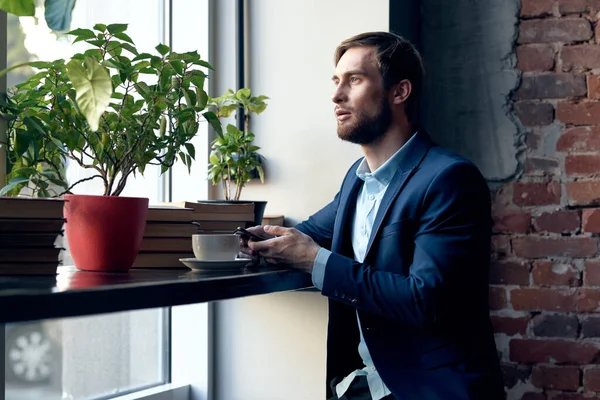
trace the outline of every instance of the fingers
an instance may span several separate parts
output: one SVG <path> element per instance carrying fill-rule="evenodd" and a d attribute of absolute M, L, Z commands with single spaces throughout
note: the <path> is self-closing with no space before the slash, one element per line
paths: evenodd
<path fill-rule="evenodd" d="M 239 243 L 240 249 L 238 253 L 243 254 L 247 257 L 251 257 L 256 255 L 257 253 L 252 250 L 248 245 L 248 239 L 244 237 L 240 237 Z"/>
<path fill-rule="evenodd" d="M 262 228 L 266 233 L 277 236 L 282 236 L 288 233 L 292 230 L 291 228 L 287 228 L 280 226 L 276 226 L 266 225 Z"/>

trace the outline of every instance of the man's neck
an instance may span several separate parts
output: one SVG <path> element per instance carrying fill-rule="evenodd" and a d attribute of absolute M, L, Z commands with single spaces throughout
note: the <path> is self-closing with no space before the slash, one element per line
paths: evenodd
<path fill-rule="evenodd" d="M 409 123 L 407 126 L 400 127 L 398 126 L 393 126 L 379 139 L 375 142 L 370 144 L 361 146 L 371 173 L 376 170 L 382 165 L 404 145 L 409 140 L 413 133 L 412 127 Z"/>

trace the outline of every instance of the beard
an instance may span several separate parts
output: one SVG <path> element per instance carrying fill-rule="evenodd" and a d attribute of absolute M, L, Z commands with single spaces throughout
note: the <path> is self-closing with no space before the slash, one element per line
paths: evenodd
<path fill-rule="evenodd" d="M 390 127 L 392 118 L 391 113 L 391 108 L 386 98 L 382 98 L 377 114 L 373 116 L 366 116 L 361 113 L 355 113 L 356 122 L 349 124 L 338 124 L 337 134 L 340 139 L 356 144 L 363 145 L 371 144 L 381 138 Z"/>

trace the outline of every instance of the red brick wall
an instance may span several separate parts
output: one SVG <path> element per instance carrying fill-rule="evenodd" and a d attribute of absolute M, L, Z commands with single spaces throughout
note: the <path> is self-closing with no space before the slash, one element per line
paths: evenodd
<path fill-rule="evenodd" d="M 521 19 L 517 51 L 518 67 L 523 73 L 521 86 L 513 97 L 517 114 L 528 132 L 523 160 L 523 174 L 517 179 L 494 190 L 495 233 L 490 295 L 498 348 L 502 354 L 508 398 L 532 400 L 570 400 L 600 398 L 600 254 L 598 250 L 600 229 L 600 22 L 600 0 L 522 0 Z"/>

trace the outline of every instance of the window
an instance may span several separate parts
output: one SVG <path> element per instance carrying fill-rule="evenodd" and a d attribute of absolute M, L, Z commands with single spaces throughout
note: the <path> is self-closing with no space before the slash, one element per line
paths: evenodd
<path fill-rule="evenodd" d="M 173 329 L 179 341 L 169 355 L 171 309 L 154 309 L 93 316 L 9 324 L 5 326 L 5 399 L 93 399 L 110 398 L 127 393 L 136 398 L 138 391 L 171 382 L 179 384 L 197 384 L 207 390 L 206 354 L 208 305 L 173 307 Z M 126 0 L 77 0 L 70 28 L 90 28 L 97 23 L 129 23 L 128 32 L 140 50 L 150 52 L 159 43 L 168 43 L 177 51 L 198 50 L 206 60 L 208 51 L 208 0 Z M 158 166 L 149 166 L 144 175 L 129 179 L 122 196 L 148 197 L 151 204 L 167 200 L 195 200 L 208 197 L 208 183 L 206 179 L 208 145 L 208 128 L 204 124 L 194 142 L 197 156 L 190 175 L 184 165 L 175 165 L 170 173 L 160 176 Z M 7 66 L 32 60 L 49 60 L 68 57 L 80 48 L 71 45 L 72 37 L 52 33 L 45 24 L 43 1 L 37 1 L 36 17 L 19 18 L 13 15 L 7 15 Z M 23 67 L 7 74 L 7 87 L 13 86 L 35 72 Z M 92 179 L 78 186 L 75 193 L 102 194 L 102 183 Z M 76 165 L 67 164 L 67 174 L 71 183 L 85 177 L 87 172 Z M 189 375 L 189 369 L 183 365 L 198 361 L 204 363 L 205 373 Z M 196 346 L 195 359 L 189 360 L 190 348 L 180 348 L 188 340 Z M 71 261 L 68 252 L 64 252 L 63 262 L 68 265 Z M 176 327 L 185 325 L 185 333 Z M 195 337 L 185 336 L 194 331 Z M 178 365 L 170 365 L 172 359 Z"/>
<path fill-rule="evenodd" d="M 166 310 L 152 309 L 95 316 L 80 317 L 13 324 L 8 324 L 5 329 L 5 387 L 6 399 L 82 399 L 101 398 L 166 383 L 168 378 L 168 338 L 165 332 Z"/>

